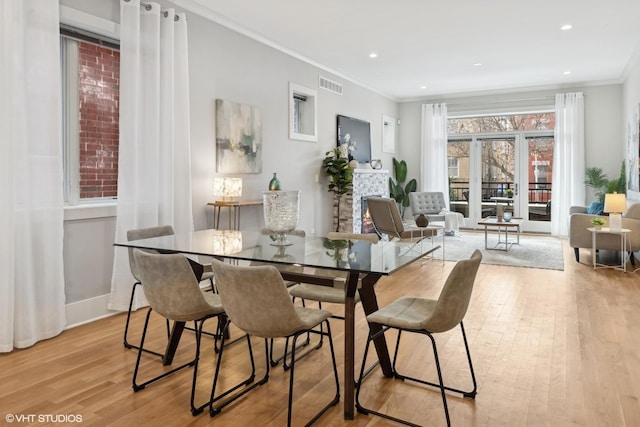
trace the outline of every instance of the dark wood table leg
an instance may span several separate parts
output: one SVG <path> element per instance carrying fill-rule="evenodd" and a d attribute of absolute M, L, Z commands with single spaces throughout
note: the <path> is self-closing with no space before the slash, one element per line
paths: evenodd
<path fill-rule="evenodd" d="M 355 293 L 357 289 L 359 273 L 351 272 L 348 277 L 345 292 L 345 339 L 344 344 L 345 348 L 344 361 L 344 419 L 349 420 L 354 419 L 355 405 L 355 315 Z M 369 314 L 377 309 L 377 302 L 374 291 L 374 286 L 380 277 L 379 275 L 369 274 L 362 279 L 362 287 L 359 291 L 365 313 Z M 388 350 L 384 336 L 373 341 L 385 376 L 391 376 L 391 365 L 389 357 Z"/>
<path fill-rule="evenodd" d="M 181 337 L 183 331 L 185 326 L 185 322 L 174 322 L 173 325 L 169 341 L 167 345 L 163 359 L 163 365 L 171 365 Z"/>
<path fill-rule="evenodd" d="M 375 283 L 379 280 L 380 276 L 374 275 L 368 275 L 362 279 L 362 286 L 359 291 L 364 311 L 366 315 L 370 314 L 378 310 L 377 300 L 374 289 Z M 387 344 L 383 334 L 374 340 L 374 344 L 379 362 L 383 373 L 386 377 L 392 377 L 393 373 Z M 371 333 L 378 333 L 382 328 L 379 324 L 369 325 Z"/>

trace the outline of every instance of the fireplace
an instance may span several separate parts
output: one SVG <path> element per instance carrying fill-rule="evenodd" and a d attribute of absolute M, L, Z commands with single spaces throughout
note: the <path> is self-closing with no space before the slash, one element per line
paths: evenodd
<path fill-rule="evenodd" d="M 362 169 L 355 169 L 353 173 L 353 183 L 352 204 L 351 208 L 352 214 L 352 220 L 350 225 L 345 222 L 343 231 L 355 233 L 373 233 L 372 225 L 365 225 L 363 221 L 367 215 L 367 221 L 371 221 L 367 214 L 366 203 L 366 198 L 371 196 L 384 197 L 389 193 L 389 172 L 386 170 Z M 364 231 L 365 226 L 372 230 L 370 231 Z"/>
<path fill-rule="evenodd" d="M 376 230 L 370 215 L 369 212 L 367 199 L 371 197 L 382 197 L 382 195 L 370 195 L 362 198 L 361 205 L 362 203 L 361 210 L 362 214 L 361 223 L 361 233 L 367 234 L 370 233 L 376 233 Z"/>

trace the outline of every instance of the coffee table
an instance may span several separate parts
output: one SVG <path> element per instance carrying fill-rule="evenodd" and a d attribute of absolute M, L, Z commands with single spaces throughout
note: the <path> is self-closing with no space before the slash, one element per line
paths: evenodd
<path fill-rule="evenodd" d="M 508 251 L 513 244 L 519 244 L 520 230 L 522 222 L 522 218 L 513 218 L 509 221 L 500 221 L 495 217 L 487 217 L 478 222 L 478 225 L 484 226 L 485 240 L 485 249 L 491 249 Z M 498 241 L 492 249 L 488 247 L 488 230 L 495 230 L 498 234 Z M 509 241 L 509 231 L 514 231 L 515 228 L 517 242 Z M 504 232 L 504 242 L 502 239 L 502 235 Z M 504 244 L 504 248 L 499 247 Z"/>

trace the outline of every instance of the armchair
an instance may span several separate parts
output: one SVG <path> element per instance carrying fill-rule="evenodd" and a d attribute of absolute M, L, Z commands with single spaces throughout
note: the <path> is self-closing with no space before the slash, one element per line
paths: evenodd
<path fill-rule="evenodd" d="M 582 206 L 573 206 L 570 208 L 569 227 L 569 245 L 574 249 L 576 261 L 579 262 L 579 248 L 585 248 L 592 249 L 592 234 L 586 229 L 593 226 L 590 220 L 598 215 L 587 214 L 587 208 Z M 628 208 L 622 219 L 622 228 L 631 229 L 630 237 L 627 242 L 629 252 L 635 252 L 640 251 L 640 203 L 635 203 Z M 620 239 L 615 235 L 605 235 L 598 236 L 597 249 L 616 251 L 620 249 Z M 631 257 L 632 263 L 635 258 Z"/>

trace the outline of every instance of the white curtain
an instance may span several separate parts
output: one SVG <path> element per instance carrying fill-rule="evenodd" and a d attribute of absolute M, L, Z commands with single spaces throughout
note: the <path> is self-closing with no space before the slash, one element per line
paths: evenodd
<path fill-rule="evenodd" d="M 421 191 L 438 191 L 443 192 L 445 199 L 446 205 L 449 206 L 448 168 L 447 145 L 447 108 L 446 104 L 422 104 L 422 134 L 421 147 L 420 180 Z"/>
<path fill-rule="evenodd" d="M 59 27 L 59 4 L 53 1 L 0 0 L 1 51 L 0 56 L 0 128 L 2 145 L 0 157 L 0 353 L 30 346 L 38 341 L 58 335 L 65 326 L 65 308 L 63 254 L 63 186 L 61 128 L 61 93 Z"/>
<path fill-rule="evenodd" d="M 172 225 L 177 233 L 193 230 L 191 186 L 187 25 L 184 14 L 175 14 L 173 9 L 161 10 L 157 3 L 146 3 L 148 7 L 140 6 L 140 0 L 121 0 L 120 117 L 118 207 L 115 241 L 126 241 L 126 230 L 161 225 Z M 130 272 L 126 248 L 116 248 L 109 309 L 126 311 L 134 279 Z M 137 292 L 134 309 L 147 304 L 142 292 Z"/>
<path fill-rule="evenodd" d="M 584 99 L 582 93 L 565 93 L 556 95 L 555 113 L 556 117 L 554 155 L 554 161 L 552 175 L 553 187 L 551 205 L 551 235 L 562 236 L 568 236 L 569 207 L 575 205 L 585 205 L 585 188 L 584 181 L 585 159 L 584 126 Z"/>

